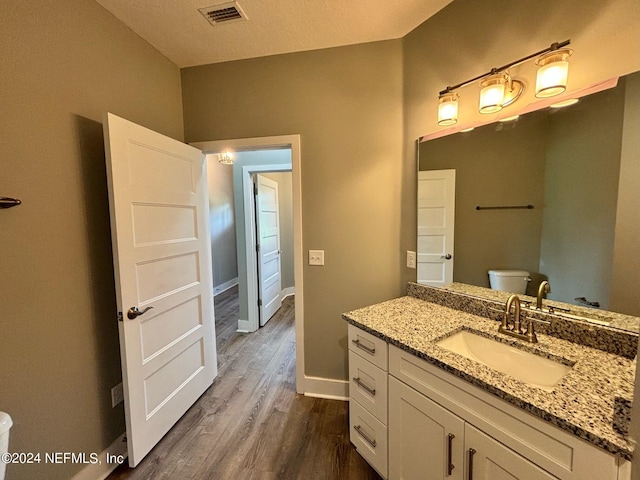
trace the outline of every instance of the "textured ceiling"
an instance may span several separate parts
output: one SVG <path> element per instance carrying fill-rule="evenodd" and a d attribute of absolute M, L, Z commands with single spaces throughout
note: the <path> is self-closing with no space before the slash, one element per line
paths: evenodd
<path fill-rule="evenodd" d="M 228 2 L 217 0 L 95 0 L 152 45 L 178 66 L 185 67 L 279 54 L 401 38 L 453 0 L 237 0 L 249 20 L 237 21 L 211 26 L 198 9 Z"/>

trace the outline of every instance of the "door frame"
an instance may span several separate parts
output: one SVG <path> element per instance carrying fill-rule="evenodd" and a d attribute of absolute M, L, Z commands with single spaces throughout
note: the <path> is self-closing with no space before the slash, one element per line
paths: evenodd
<path fill-rule="evenodd" d="M 219 153 L 226 149 L 234 151 L 271 149 L 278 148 L 289 148 L 291 152 L 291 160 L 293 207 L 294 264 L 295 300 L 294 306 L 295 324 L 296 364 L 296 392 L 305 394 L 304 329 L 303 268 L 304 262 L 302 232 L 302 204 L 301 181 L 301 155 L 300 134 L 290 135 L 233 139 L 199 142 L 191 142 L 190 145 L 200 149 L 205 154 Z M 247 287 L 249 314 L 252 319 L 252 310 L 256 323 L 258 318 L 256 272 L 248 268 L 248 283 Z M 261 165 L 243 167 L 243 184 L 244 196 L 248 189 L 251 193 L 254 187 L 247 189 L 245 183 L 250 176 L 249 172 L 260 171 Z M 255 264 L 256 252 L 254 246 L 246 248 L 247 266 Z M 246 214 L 247 203 L 245 200 L 245 223 L 251 220 L 251 215 Z M 246 231 L 252 231 L 255 236 L 255 228 L 251 227 Z M 278 165 L 280 171 L 284 166 Z M 272 165 L 270 171 L 275 171 Z"/>

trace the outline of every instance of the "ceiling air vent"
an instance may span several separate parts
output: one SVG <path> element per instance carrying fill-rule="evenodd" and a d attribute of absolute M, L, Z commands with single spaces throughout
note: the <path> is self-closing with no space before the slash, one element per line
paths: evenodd
<path fill-rule="evenodd" d="M 241 20 L 245 20 L 248 18 L 240 6 L 234 1 L 199 9 L 203 16 L 214 26 L 224 23 Z"/>

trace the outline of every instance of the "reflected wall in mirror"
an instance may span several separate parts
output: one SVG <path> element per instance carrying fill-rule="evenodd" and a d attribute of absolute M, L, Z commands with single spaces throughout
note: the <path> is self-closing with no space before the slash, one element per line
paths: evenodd
<path fill-rule="evenodd" d="M 548 299 L 580 305 L 575 299 L 581 297 L 600 304 L 601 309 L 640 317 L 640 302 L 637 292 L 640 287 L 640 149 L 638 145 L 640 122 L 640 72 L 619 79 L 617 87 L 584 97 L 575 105 L 558 109 L 545 108 L 522 116 L 514 122 L 488 124 L 466 133 L 462 132 L 419 143 L 419 171 L 455 169 L 455 229 L 453 281 L 489 288 L 488 269 L 516 269 L 530 271 L 532 279 L 526 293 L 535 296 L 539 282 L 547 278 L 553 287 Z M 511 209 L 477 210 L 476 206 L 512 206 L 533 205 L 534 209 Z"/>

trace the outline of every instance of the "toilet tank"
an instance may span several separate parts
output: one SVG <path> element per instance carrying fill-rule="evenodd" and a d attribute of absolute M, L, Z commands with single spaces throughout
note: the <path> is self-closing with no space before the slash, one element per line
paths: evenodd
<path fill-rule="evenodd" d="M 491 289 L 503 291 L 518 294 L 524 294 L 526 290 L 529 281 L 530 281 L 529 272 L 522 270 L 488 270 Z"/>

